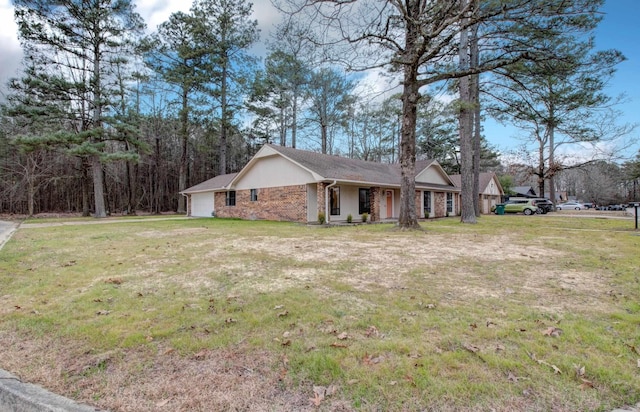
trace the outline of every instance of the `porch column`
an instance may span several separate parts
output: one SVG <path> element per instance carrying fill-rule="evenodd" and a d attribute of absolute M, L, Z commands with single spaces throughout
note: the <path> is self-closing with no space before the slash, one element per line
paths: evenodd
<path fill-rule="evenodd" d="M 325 208 L 325 189 L 328 184 L 324 182 L 319 182 L 317 185 L 317 206 L 318 214 L 323 213 L 325 216 L 325 221 L 326 223 L 328 217 Z"/>
<path fill-rule="evenodd" d="M 382 200 L 381 194 L 382 192 L 380 187 L 370 187 L 370 207 L 371 211 L 370 216 L 370 221 L 375 222 L 380 221 L 381 217 L 380 216 L 380 210 L 381 206 L 380 203 Z"/>

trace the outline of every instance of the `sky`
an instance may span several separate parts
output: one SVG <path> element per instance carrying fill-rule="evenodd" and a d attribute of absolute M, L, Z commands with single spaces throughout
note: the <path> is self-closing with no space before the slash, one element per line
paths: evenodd
<path fill-rule="evenodd" d="M 628 59 L 618 66 L 617 72 L 607 88 L 608 95 L 615 96 L 625 93 L 627 102 L 617 108 L 623 113 L 618 124 L 631 124 L 640 123 L 640 82 L 638 78 L 640 74 L 640 29 L 637 19 L 640 14 L 640 0 L 607 0 L 603 8 L 604 18 L 596 32 L 596 49 L 605 49 L 614 48 L 620 50 Z M 0 95 L 7 90 L 5 86 L 10 78 L 16 76 L 20 67 L 21 51 L 17 36 L 17 29 L 13 17 L 13 7 L 10 0 L 0 0 Z M 188 11 L 191 3 L 189 0 L 133 0 L 136 5 L 136 10 L 146 22 L 150 33 L 174 11 Z M 506 127 L 488 119 L 484 124 L 484 133 L 489 143 L 503 153 L 514 150 L 523 143 L 522 134 L 512 127 Z M 254 16 L 261 30 L 261 43 L 255 46 L 253 53 L 263 58 L 265 53 L 264 41 L 275 24 L 279 22 L 278 12 L 271 6 L 270 0 L 253 0 Z M 634 139 L 639 140 L 631 144 L 625 152 L 626 156 L 633 157 L 640 149 L 640 126 L 626 141 Z M 563 148 L 566 156 L 589 157 L 590 148 L 574 146 Z"/>

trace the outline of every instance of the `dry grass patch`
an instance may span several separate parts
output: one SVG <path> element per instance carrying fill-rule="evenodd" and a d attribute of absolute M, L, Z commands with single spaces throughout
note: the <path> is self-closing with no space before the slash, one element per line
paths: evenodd
<path fill-rule="evenodd" d="M 625 222 L 545 217 L 485 216 L 478 225 L 461 225 L 451 218 L 425 224 L 426 232 L 398 232 L 385 225 L 322 228 L 283 223 L 205 219 L 23 228 L 2 251 L 0 306 L 0 366 L 22 377 L 79 400 L 116 411 L 269 410 L 452 410 L 542 411 L 607 410 L 640 399 L 640 338 L 637 333 L 640 294 L 637 276 L 639 238 L 625 227 Z"/>

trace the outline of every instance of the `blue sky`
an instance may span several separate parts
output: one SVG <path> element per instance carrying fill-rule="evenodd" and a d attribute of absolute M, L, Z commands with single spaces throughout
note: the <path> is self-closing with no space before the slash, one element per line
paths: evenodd
<path fill-rule="evenodd" d="M 617 48 L 626 56 L 627 60 L 619 65 L 617 73 L 610 83 L 608 93 L 613 96 L 625 93 L 629 101 L 618 108 L 623 114 L 617 123 L 640 123 L 640 45 L 640 0 L 607 0 L 603 9 L 604 18 L 596 32 L 596 48 L 601 49 Z M 0 0 L 0 95 L 7 80 L 11 77 L 16 76 L 21 57 L 21 53 L 16 34 L 16 27 L 13 21 L 13 8 L 10 0 Z M 187 11 L 192 1 L 186 0 L 134 0 L 138 11 L 148 24 L 149 30 L 153 30 L 158 24 L 167 19 L 170 13 L 179 10 Z M 504 127 L 489 120 L 484 123 L 484 133 L 490 143 L 504 153 L 523 144 L 523 140 L 517 138 L 518 131 L 510 127 Z M 269 0 L 254 0 L 254 15 L 258 20 L 264 40 L 273 24 L 279 19 Z M 570 155 L 589 157 L 588 148 L 575 146 L 567 149 Z M 640 140 L 626 150 L 626 156 L 633 157 L 640 148 Z M 631 135 L 635 137 L 640 136 L 640 128 Z M 264 44 L 261 51 L 255 50 L 260 54 L 264 53 Z"/>
<path fill-rule="evenodd" d="M 607 0 L 603 8 L 604 18 L 596 31 L 596 50 L 616 49 L 622 52 L 627 59 L 618 66 L 616 74 L 609 84 L 606 92 L 611 96 L 616 96 L 624 93 L 628 101 L 617 108 L 622 114 L 621 118 L 617 120 L 618 124 L 631 124 L 640 123 L 640 58 L 640 22 L 638 18 L 640 14 L 640 0 Z M 504 127 L 491 121 L 487 121 L 484 126 L 484 131 L 488 141 L 502 151 L 507 151 L 522 144 L 523 140 L 517 138 L 519 130 L 509 127 Z M 640 149 L 640 127 L 629 136 L 639 141 L 633 144 L 624 151 L 624 155 L 628 157 L 634 157 Z M 589 157 L 588 148 L 574 146 L 563 149 L 572 156 L 581 157 Z"/>

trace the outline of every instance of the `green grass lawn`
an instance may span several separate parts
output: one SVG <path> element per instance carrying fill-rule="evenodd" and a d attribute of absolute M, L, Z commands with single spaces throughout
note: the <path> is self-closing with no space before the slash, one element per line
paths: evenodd
<path fill-rule="evenodd" d="M 68 396 L 112 410 L 386 410 L 606 411 L 640 401 L 640 238 L 631 221 L 553 216 L 483 216 L 477 225 L 461 225 L 455 217 L 424 223 L 425 232 L 396 232 L 391 225 L 363 225 L 326 228 L 285 223 L 215 219 L 163 220 L 21 228 L 0 252 L 0 346 L 0 367 Z"/>

